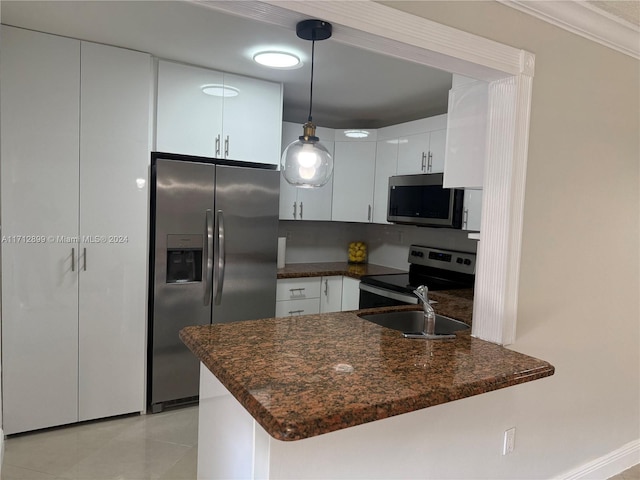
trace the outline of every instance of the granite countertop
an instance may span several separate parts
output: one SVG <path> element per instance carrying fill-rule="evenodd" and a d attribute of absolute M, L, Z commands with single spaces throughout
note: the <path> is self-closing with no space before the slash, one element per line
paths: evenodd
<path fill-rule="evenodd" d="M 296 278 L 341 275 L 359 279 L 365 275 L 398 274 L 407 272 L 398 269 L 371 264 L 350 264 L 347 262 L 324 262 L 320 263 L 312 263 L 286 264 L 285 267 L 277 270 L 277 279 Z"/>
<path fill-rule="evenodd" d="M 279 440 L 298 440 L 456 400 L 553 375 L 554 367 L 547 362 L 471 337 L 468 332 L 458 333 L 455 340 L 426 341 L 405 339 L 400 332 L 381 327 L 358 317 L 354 311 L 188 327 L 179 332 L 181 339 L 269 434 Z"/>

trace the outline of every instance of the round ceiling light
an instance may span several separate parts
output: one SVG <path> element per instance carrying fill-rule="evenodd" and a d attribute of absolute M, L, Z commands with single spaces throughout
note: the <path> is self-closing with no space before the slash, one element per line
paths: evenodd
<path fill-rule="evenodd" d="M 202 92 L 207 95 L 213 96 L 224 97 L 234 97 L 239 95 L 239 89 L 234 87 L 220 84 L 208 84 L 201 87 Z"/>
<path fill-rule="evenodd" d="M 272 68 L 279 68 L 281 69 L 294 68 L 302 65 L 300 59 L 296 56 L 290 53 L 274 51 L 257 52 L 253 57 L 254 61 L 264 66 Z"/>
<path fill-rule="evenodd" d="M 345 130 L 344 135 L 350 138 L 365 138 L 369 136 L 369 131 L 363 130 Z"/>

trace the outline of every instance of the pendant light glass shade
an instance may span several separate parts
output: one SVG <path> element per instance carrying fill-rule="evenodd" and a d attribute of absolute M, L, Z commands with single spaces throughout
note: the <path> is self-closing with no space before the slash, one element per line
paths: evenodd
<path fill-rule="evenodd" d="M 281 172 L 287 182 L 297 187 L 306 188 L 315 188 L 323 186 L 330 180 L 333 170 L 333 158 L 327 149 L 319 142 L 319 138 L 315 136 L 316 127 L 312 122 L 313 81 L 315 41 L 327 39 L 331 36 L 332 29 L 331 24 L 320 20 L 308 20 L 297 23 L 296 32 L 299 38 L 312 41 L 312 50 L 310 96 L 308 121 L 303 125 L 303 135 L 297 140 L 288 145 L 283 153 L 281 161 Z"/>
<path fill-rule="evenodd" d="M 305 135 L 299 137 L 299 139 L 291 143 L 283 153 L 281 164 L 281 171 L 288 183 L 301 188 L 314 188 L 323 186 L 330 180 L 333 169 L 333 158 L 329 152 L 319 141 L 318 137 L 315 136 L 315 126 L 308 121 L 304 126 Z"/>

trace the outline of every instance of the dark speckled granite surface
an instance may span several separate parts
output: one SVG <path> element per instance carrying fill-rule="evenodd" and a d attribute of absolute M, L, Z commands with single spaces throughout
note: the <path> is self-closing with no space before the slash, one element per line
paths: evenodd
<path fill-rule="evenodd" d="M 554 367 L 546 362 L 472 337 L 467 333 L 458 334 L 455 340 L 426 341 L 405 339 L 400 332 L 384 328 L 361 319 L 353 311 L 189 327 L 180 332 L 181 339 L 269 434 L 279 440 L 298 440 L 487 392 L 553 375 Z"/>

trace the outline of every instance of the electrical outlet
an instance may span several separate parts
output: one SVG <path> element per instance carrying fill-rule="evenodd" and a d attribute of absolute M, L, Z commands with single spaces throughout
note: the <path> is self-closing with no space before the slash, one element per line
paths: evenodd
<path fill-rule="evenodd" d="M 504 432 L 503 455 L 507 455 L 513 452 L 515 447 L 515 436 L 516 428 L 514 427 L 509 429 Z"/>

